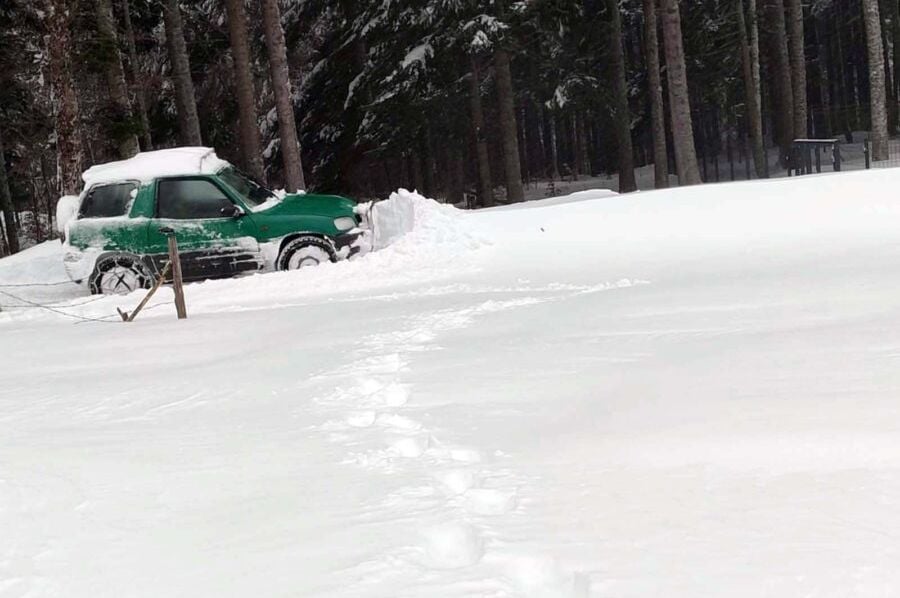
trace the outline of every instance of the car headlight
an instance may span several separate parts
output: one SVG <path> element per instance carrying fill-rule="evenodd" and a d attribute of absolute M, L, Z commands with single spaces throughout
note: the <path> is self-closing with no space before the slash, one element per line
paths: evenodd
<path fill-rule="evenodd" d="M 334 220 L 334 224 L 336 228 L 340 231 L 347 231 L 352 229 L 356 227 L 357 223 L 355 219 L 351 217 L 342 217 Z"/>

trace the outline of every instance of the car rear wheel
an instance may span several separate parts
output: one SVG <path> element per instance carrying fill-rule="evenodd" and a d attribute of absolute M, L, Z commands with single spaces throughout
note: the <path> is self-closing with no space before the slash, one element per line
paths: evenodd
<path fill-rule="evenodd" d="M 103 259 L 98 262 L 89 280 L 89 286 L 92 294 L 105 294 L 109 295 L 126 294 L 144 288 L 149 288 L 151 276 L 141 261 L 134 256 L 122 255 L 115 255 Z"/>
<path fill-rule="evenodd" d="M 336 258 L 332 245 L 320 237 L 302 236 L 289 242 L 283 249 L 278 260 L 278 270 L 296 270 L 309 267 L 314 267 L 327 262 L 334 262 Z"/>

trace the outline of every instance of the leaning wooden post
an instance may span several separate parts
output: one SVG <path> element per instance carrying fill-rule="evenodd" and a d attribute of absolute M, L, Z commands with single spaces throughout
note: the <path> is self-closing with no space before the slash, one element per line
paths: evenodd
<path fill-rule="evenodd" d="M 187 317 L 183 288 L 183 282 L 181 266 L 174 229 L 166 227 L 160 229 L 160 232 L 166 235 L 168 239 L 168 244 L 169 260 L 172 266 L 173 287 L 175 295 L 175 302 L 178 319 L 186 319 Z"/>

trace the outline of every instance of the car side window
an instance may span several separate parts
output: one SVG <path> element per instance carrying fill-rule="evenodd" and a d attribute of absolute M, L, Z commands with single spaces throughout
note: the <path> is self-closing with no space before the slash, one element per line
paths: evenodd
<path fill-rule="evenodd" d="M 235 206 L 232 202 L 218 186 L 205 179 L 171 179 L 159 181 L 157 187 L 157 217 L 165 219 L 201 219 L 220 218 L 224 217 L 221 210 Z"/>
<path fill-rule="evenodd" d="M 103 218 L 125 216 L 129 212 L 138 187 L 133 181 L 121 183 L 98 185 L 91 188 L 83 200 L 79 209 L 78 218 Z"/>

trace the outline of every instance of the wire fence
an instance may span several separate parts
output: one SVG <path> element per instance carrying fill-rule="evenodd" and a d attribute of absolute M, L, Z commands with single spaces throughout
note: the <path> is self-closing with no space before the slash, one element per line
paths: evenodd
<path fill-rule="evenodd" d="M 121 317 L 118 313 L 105 316 L 92 317 L 65 311 L 69 309 L 74 309 L 109 298 L 109 295 L 100 295 L 76 302 L 71 301 L 55 303 L 41 303 L 4 290 L 2 288 L 17 288 L 57 286 L 61 284 L 72 284 L 70 280 L 62 283 L 22 283 L 0 284 L 0 296 L 16 303 L 5 302 L 0 304 L 0 312 L 5 308 L 28 309 L 39 309 L 71 319 L 76 320 L 75 324 L 89 322 L 112 323 L 120 321 Z M 174 301 L 157 303 L 146 307 L 142 311 L 147 311 L 168 305 L 175 305 Z"/>
<path fill-rule="evenodd" d="M 20 307 L 24 307 L 42 309 L 62 316 L 81 321 L 102 322 L 110 322 L 113 321 L 105 317 L 97 318 L 84 316 L 66 311 L 57 307 L 52 304 L 42 304 L 22 297 L 4 290 L 0 290 L 1 295 L 18 302 Z"/>

